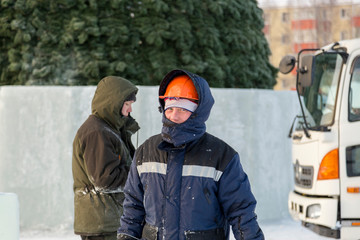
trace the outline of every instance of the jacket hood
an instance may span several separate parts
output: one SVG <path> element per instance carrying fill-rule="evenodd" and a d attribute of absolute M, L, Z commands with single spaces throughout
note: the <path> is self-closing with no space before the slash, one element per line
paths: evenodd
<path fill-rule="evenodd" d="M 129 81 L 123 78 L 114 76 L 109 76 L 102 79 L 98 84 L 93 98 L 91 107 L 92 109 L 92 114 L 102 119 L 108 123 L 113 128 L 118 131 L 124 126 L 128 126 L 130 121 L 134 122 L 130 115 L 127 117 L 122 116 L 121 110 L 126 98 L 133 93 L 137 94 L 138 88 Z M 136 132 L 137 130 L 135 126 Z"/>
<path fill-rule="evenodd" d="M 196 89 L 198 93 L 199 98 L 198 105 L 197 109 L 191 115 L 188 120 L 183 123 L 179 124 L 173 122 L 169 120 L 165 117 L 164 106 L 164 99 L 159 99 L 161 109 L 163 114 L 162 119 L 163 125 L 162 132 L 162 136 L 163 140 L 172 144 L 176 147 L 183 145 L 192 141 L 200 138 L 206 131 L 206 127 L 205 123 L 210 115 L 211 109 L 214 103 L 214 99 L 211 93 L 210 88 L 206 80 L 199 76 L 190 72 L 183 70 L 173 70 L 165 76 L 160 84 L 159 91 L 159 96 L 163 96 L 170 81 L 177 76 L 182 75 L 188 75 L 193 82 Z"/>

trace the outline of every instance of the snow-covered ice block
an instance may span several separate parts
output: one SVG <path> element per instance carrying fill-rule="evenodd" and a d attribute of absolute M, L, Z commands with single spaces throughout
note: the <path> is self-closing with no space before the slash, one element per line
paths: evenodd
<path fill-rule="evenodd" d="M 4 193 L 0 192 L 0 235 L 1 240 L 18 240 L 19 238 L 19 203 L 17 195 L 14 193 Z"/>

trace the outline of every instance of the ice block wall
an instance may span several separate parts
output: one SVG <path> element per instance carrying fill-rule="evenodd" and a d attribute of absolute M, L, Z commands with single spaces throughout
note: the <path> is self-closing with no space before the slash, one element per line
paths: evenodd
<path fill-rule="evenodd" d="M 20 230 L 71 230 L 73 222 L 73 202 L 71 160 L 73 139 L 78 128 L 91 112 L 90 108 L 95 86 L 78 87 L 42 86 L 2 86 L 0 90 L 0 192 L 12 192 L 18 195 L 20 210 Z M 281 91 L 246 89 L 211 89 L 216 101 L 206 126 L 209 132 L 224 140 L 240 153 L 241 162 L 250 179 L 258 204 L 256 211 L 260 220 L 276 219 L 288 216 L 287 207 L 287 195 L 293 184 L 291 161 L 291 141 L 287 136 L 293 119 L 299 110 L 296 93 L 292 91 Z M 138 145 L 152 135 L 161 132 L 161 115 L 158 110 L 157 87 L 139 86 L 137 101 L 133 106 L 133 117 L 139 122 L 141 129 L 133 138 L 134 145 Z"/>
<path fill-rule="evenodd" d="M 17 195 L 14 193 L 8 193 L 0 192 L 0 238 L 3 240 L 18 240 L 19 238 L 19 204 Z"/>

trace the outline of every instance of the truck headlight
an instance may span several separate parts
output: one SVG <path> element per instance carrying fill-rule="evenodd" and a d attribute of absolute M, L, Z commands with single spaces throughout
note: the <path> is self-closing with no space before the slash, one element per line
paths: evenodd
<path fill-rule="evenodd" d="M 321 208 L 320 204 L 314 204 L 307 207 L 306 217 L 309 218 L 315 219 L 320 217 L 321 213 Z"/>

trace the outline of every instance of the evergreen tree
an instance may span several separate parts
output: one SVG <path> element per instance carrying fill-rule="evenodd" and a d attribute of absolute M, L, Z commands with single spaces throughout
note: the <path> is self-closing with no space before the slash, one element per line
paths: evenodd
<path fill-rule="evenodd" d="M 270 53 L 266 40 L 262 32 L 263 27 L 262 10 L 258 8 L 256 0 L 204 0 L 200 1 L 188 0 L 144 0 L 140 1 L 120 0 L 39 0 L 35 1 L 17 0 L 0 0 L 0 36 L 1 40 L 0 51 L 0 85 L 10 85 L 14 84 L 29 85 L 95 85 L 103 76 L 116 75 L 124 77 L 140 85 L 158 85 L 164 75 L 172 69 L 177 68 L 188 70 L 204 77 L 212 87 L 243 88 L 273 88 L 277 71 L 268 61 Z"/>

